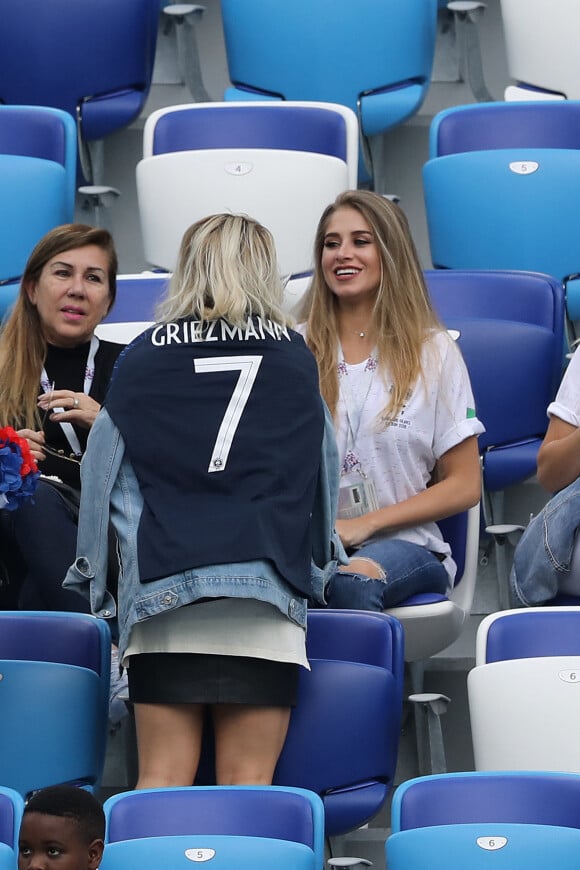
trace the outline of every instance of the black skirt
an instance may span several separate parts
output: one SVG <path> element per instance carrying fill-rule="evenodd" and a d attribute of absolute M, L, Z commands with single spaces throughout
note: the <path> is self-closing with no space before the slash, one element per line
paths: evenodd
<path fill-rule="evenodd" d="M 130 656 L 128 671 L 129 695 L 132 702 L 143 703 L 180 704 L 184 703 L 205 704 L 237 704 L 280 707 L 295 706 L 296 702 L 300 665 L 239 656 L 188 653 L 144 653 Z"/>

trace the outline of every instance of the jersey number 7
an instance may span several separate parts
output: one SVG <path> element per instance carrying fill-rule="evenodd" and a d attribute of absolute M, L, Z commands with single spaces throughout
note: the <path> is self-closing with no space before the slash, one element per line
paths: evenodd
<path fill-rule="evenodd" d="M 207 373 L 239 371 L 239 376 L 218 431 L 208 468 L 208 472 L 221 472 L 225 470 L 230 450 L 243 412 L 250 395 L 263 357 L 259 355 L 202 358 L 194 359 L 194 371 L 201 374 Z"/>

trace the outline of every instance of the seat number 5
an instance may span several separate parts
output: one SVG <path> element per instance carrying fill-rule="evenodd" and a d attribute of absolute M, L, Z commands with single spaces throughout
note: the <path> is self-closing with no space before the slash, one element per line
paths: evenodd
<path fill-rule="evenodd" d="M 243 412 L 252 390 L 262 359 L 262 355 L 250 355 L 246 356 L 237 356 L 202 358 L 194 359 L 194 371 L 201 374 L 208 373 L 239 371 L 239 376 L 228 404 L 218 432 L 208 467 L 208 472 L 221 472 L 225 470 L 230 450 Z"/>

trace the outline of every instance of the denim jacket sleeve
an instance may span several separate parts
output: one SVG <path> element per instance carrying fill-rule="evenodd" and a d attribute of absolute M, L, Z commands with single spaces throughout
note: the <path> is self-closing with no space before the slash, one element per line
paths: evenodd
<path fill-rule="evenodd" d="M 313 549 L 311 571 L 312 596 L 318 604 L 325 604 L 324 590 L 339 564 L 347 564 L 348 560 L 341 541 L 335 529 L 335 522 L 338 502 L 339 480 L 339 462 L 333 420 L 327 407 L 324 402 L 325 424 L 316 497 L 312 518 L 312 542 Z"/>
<path fill-rule="evenodd" d="M 81 495 L 76 559 L 67 572 L 63 586 L 74 590 L 90 601 L 92 614 L 106 618 L 116 616 L 116 604 L 106 585 L 108 556 L 108 535 L 111 493 L 116 481 L 124 454 L 124 441 L 106 411 L 101 409 L 91 429 L 87 444 L 87 448 L 81 464 Z"/>

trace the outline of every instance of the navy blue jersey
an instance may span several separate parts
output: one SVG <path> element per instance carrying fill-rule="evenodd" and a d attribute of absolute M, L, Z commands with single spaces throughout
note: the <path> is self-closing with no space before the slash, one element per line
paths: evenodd
<path fill-rule="evenodd" d="M 121 433 L 145 502 L 138 533 L 138 561 L 142 583 L 201 566 L 268 558 L 287 582 L 306 595 L 309 588 L 311 547 L 310 524 L 317 479 L 324 423 L 316 363 L 300 334 L 254 316 L 244 328 L 234 328 L 222 320 L 206 324 L 202 332 L 198 322 L 186 320 L 152 327 L 127 349 L 119 360 L 106 400 L 106 409 Z"/>

